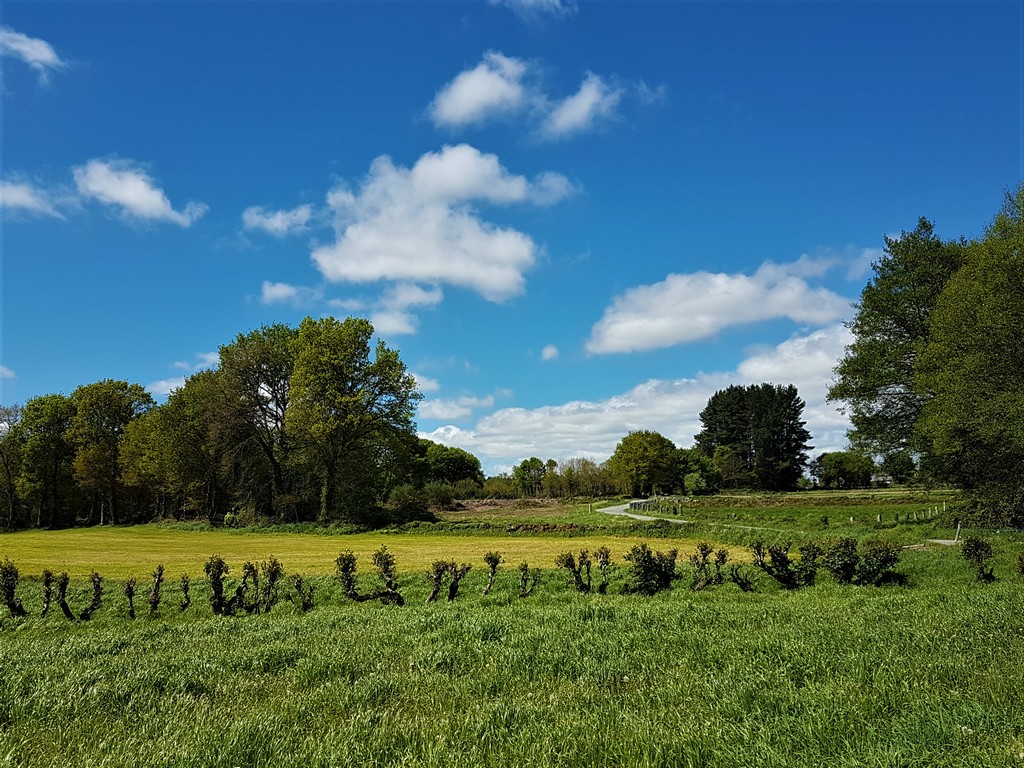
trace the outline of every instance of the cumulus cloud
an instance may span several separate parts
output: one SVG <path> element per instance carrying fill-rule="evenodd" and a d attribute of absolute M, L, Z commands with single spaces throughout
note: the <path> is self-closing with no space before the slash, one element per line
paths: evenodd
<path fill-rule="evenodd" d="M 95 159 L 74 169 L 74 177 L 77 188 L 81 195 L 119 208 L 124 216 L 141 220 L 169 222 L 185 227 L 190 226 L 208 210 L 206 205 L 190 201 L 181 212 L 174 209 L 163 190 L 157 187 L 153 180 L 143 168 L 127 160 L 104 161 Z"/>
<path fill-rule="evenodd" d="M 511 228 L 502 228 L 484 219 L 475 206 L 483 203 L 551 205 L 572 192 L 572 185 L 558 174 L 546 173 L 532 181 L 506 170 L 495 155 L 482 153 L 465 143 L 422 155 L 412 168 L 396 166 L 389 156 L 378 157 L 357 192 L 341 185 L 328 195 L 328 205 L 335 215 L 336 242 L 315 248 L 311 259 L 329 282 L 371 283 L 384 281 L 403 284 L 452 285 L 473 290 L 488 300 L 500 302 L 524 291 L 525 273 L 535 262 L 538 247 L 528 235 Z"/>
<path fill-rule="evenodd" d="M 541 351 L 541 359 L 544 361 L 551 361 L 557 359 L 559 355 L 559 349 L 554 345 L 546 345 Z"/>
<path fill-rule="evenodd" d="M 631 430 L 648 429 L 660 432 L 680 446 L 690 446 L 701 427 L 698 415 L 715 392 L 732 384 L 774 383 L 795 385 L 806 404 L 803 416 L 812 435 L 813 453 L 843 449 L 848 422 L 825 398 L 833 367 L 850 341 L 849 330 L 839 323 L 806 335 L 795 336 L 776 346 L 757 351 L 730 372 L 699 373 L 695 378 L 646 381 L 624 393 L 599 401 L 576 401 L 533 409 L 504 408 L 480 419 L 474 427 L 464 428 L 449 423 L 421 436 L 468 450 L 495 466 L 511 466 L 532 455 L 558 459 L 584 457 L 600 461 L 610 456 L 619 440 Z"/>
<path fill-rule="evenodd" d="M 589 352 L 600 354 L 630 352 L 667 347 L 709 338 L 728 327 L 778 318 L 788 318 L 796 322 L 820 325 L 834 321 L 849 312 L 849 300 L 827 289 L 811 287 L 805 278 L 820 275 L 829 267 L 808 256 L 788 264 L 764 263 L 753 275 L 700 272 L 684 274 L 671 274 L 661 282 L 632 288 L 614 299 L 592 331 L 586 346 Z"/>
<path fill-rule="evenodd" d="M 64 68 L 67 64 L 58 55 L 53 47 L 47 42 L 41 39 L 30 37 L 7 26 L 2 26 L 0 30 L 0 55 L 19 59 L 30 66 L 38 75 L 40 82 L 46 83 L 50 72 Z"/>
<path fill-rule="evenodd" d="M 526 90 L 522 81 L 528 66 L 521 60 L 503 55 L 499 52 L 492 51 L 485 54 L 482 61 L 474 68 L 462 72 L 440 89 L 430 106 L 429 113 L 435 125 L 452 127 L 479 123 L 489 118 L 517 111 L 526 105 Z"/>
<path fill-rule="evenodd" d="M 50 193 L 44 190 L 39 189 L 27 183 L 18 183 L 6 181 L 0 183 L 0 208 L 14 215 L 42 216 L 63 219 L 63 215 L 58 211 Z"/>
<path fill-rule="evenodd" d="M 599 76 L 593 73 L 588 73 L 577 92 L 558 103 L 547 116 L 541 127 L 541 136 L 554 140 L 564 138 L 591 129 L 602 122 L 613 118 L 623 95 L 622 89 L 608 84 Z"/>
<path fill-rule="evenodd" d="M 312 207 L 308 204 L 289 210 L 279 210 L 273 211 L 257 206 L 247 208 L 242 215 L 243 228 L 250 231 L 255 230 L 266 232 L 276 237 L 280 237 L 305 231 L 313 215 Z"/>
<path fill-rule="evenodd" d="M 153 395 L 159 397 L 166 397 L 174 390 L 178 389 L 184 386 L 186 376 L 181 376 L 158 380 L 146 385 L 145 389 Z"/>
<path fill-rule="evenodd" d="M 261 302 L 266 305 L 279 304 L 290 304 L 294 306 L 303 306 L 319 300 L 322 296 L 320 289 L 292 285 L 287 283 L 263 281 L 261 292 Z"/>
<path fill-rule="evenodd" d="M 464 396 L 454 399 L 432 399 L 422 401 L 418 408 L 418 413 L 421 418 L 440 420 L 452 420 L 461 419 L 471 415 L 475 409 L 492 407 L 494 403 L 494 396 L 489 396 L 481 398 L 474 396 Z"/>

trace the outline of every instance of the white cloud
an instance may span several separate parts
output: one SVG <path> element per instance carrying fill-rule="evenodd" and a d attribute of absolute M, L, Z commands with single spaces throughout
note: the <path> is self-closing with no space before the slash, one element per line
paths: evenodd
<path fill-rule="evenodd" d="M 15 214 L 25 214 L 33 216 L 46 216 L 60 219 L 64 218 L 56 208 L 50 194 L 29 184 L 5 181 L 0 183 L 0 208 Z"/>
<path fill-rule="evenodd" d="M 144 388 L 153 395 L 160 397 L 169 395 L 174 390 L 183 387 L 185 383 L 185 376 L 181 376 L 164 379 L 152 382 Z"/>
<path fill-rule="evenodd" d="M 260 230 L 277 237 L 304 232 L 313 216 L 312 206 L 306 204 L 291 210 L 282 210 L 270 211 L 258 206 L 249 207 L 242 214 L 243 228 L 247 230 Z"/>
<path fill-rule="evenodd" d="M 119 207 L 125 216 L 142 220 L 171 222 L 184 227 L 190 226 L 209 209 L 206 205 L 190 201 L 182 211 L 175 211 L 163 190 L 155 186 L 154 182 L 144 169 L 126 160 L 103 161 L 94 159 L 74 169 L 74 177 L 79 193 L 86 198 L 92 198 L 106 204 Z"/>
<path fill-rule="evenodd" d="M 690 446 L 701 427 L 698 415 L 715 392 L 732 384 L 774 383 L 795 385 L 806 404 L 803 416 L 812 435 L 813 454 L 843 448 L 849 423 L 825 398 L 833 367 L 850 340 L 849 330 L 840 324 L 791 338 L 774 347 L 756 352 L 732 372 L 702 373 L 687 379 L 646 381 L 624 393 L 599 401 L 577 401 L 534 409 L 504 408 L 482 418 L 471 429 L 447 424 L 422 436 L 473 452 L 492 466 L 513 465 L 532 455 L 559 460 L 583 456 L 599 462 L 610 456 L 619 440 L 633 429 L 657 430 L 680 446 Z"/>
<path fill-rule="evenodd" d="M 505 56 L 499 52 L 489 51 L 475 68 L 461 72 L 438 92 L 428 109 L 435 125 L 452 127 L 479 123 L 489 118 L 514 112 L 525 106 L 528 96 L 522 81 L 528 66 L 521 60 Z"/>
<path fill-rule="evenodd" d="M 524 291 L 524 273 L 534 265 L 538 248 L 529 236 L 514 229 L 499 227 L 485 220 L 472 205 L 476 203 L 549 205 L 571 193 L 572 185 L 557 174 L 541 174 L 535 181 L 507 172 L 494 154 L 485 154 L 464 143 L 423 155 L 411 169 L 396 166 L 388 156 L 377 157 L 357 194 L 341 185 L 328 195 L 328 204 L 335 214 L 336 242 L 313 249 L 312 260 L 329 282 L 369 283 L 383 281 L 438 286 L 446 284 L 467 288 L 492 301 L 502 301 Z"/>
<path fill-rule="evenodd" d="M 0 379 L 12 379 L 16 378 L 15 371 L 8 367 L 0 364 Z"/>
<path fill-rule="evenodd" d="M 295 306 L 301 306 L 316 302 L 322 297 L 321 291 L 313 288 L 292 285 L 287 283 L 263 281 L 261 292 L 261 302 L 266 305 L 279 304 L 291 304 Z"/>
<path fill-rule="evenodd" d="M 418 318 L 407 310 L 413 307 L 422 307 L 435 306 L 443 300 L 443 291 L 437 286 L 426 288 L 410 283 L 401 283 L 388 288 L 380 299 L 371 315 L 371 321 L 377 333 L 387 336 L 411 334 L 418 330 Z"/>
<path fill-rule="evenodd" d="M 437 380 L 415 372 L 410 372 L 416 381 L 417 388 L 420 392 L 425 393 L 435 392 L 440 390 L 440 384 Z"/>
<path fill-rule="evenodd" d="M 24 62 L 37 72 L 40 82 L 46 83 L 50 72 L 58 70 L 66 66 L 66 62 L 61 59 L 51 45 L 42 39 L 30 37 L 16 31 L 10 27 L 4 26 L 0 28 L 0 55 L 17 58 Z"/>
<path fill-rule="evenodd" d="M 595 326 L 586 345 L 590 352 L 600 354 L 637 351 L 667 347 L 712 337 L 724 328 L 778 318 L 788 318 L 796 322 L 820 325 L 834 321 L 849 312 L 849 300 L 823 288 L 812 288 L 803 277 L 818 275 L 826 267 L 809 257 L 802 257 L 798 261 L 787 264 L 764 263 L 753 275 L 700 272 L 685 274 L 672 274 L 659 283 L 635 287 L 616 297 Z"/>
<path fill-rule="evenodd" d="M 564 138 L 593 128 L 596 124 L 614 117 L 623 94 L 622 89 L 608 84 L 599 76 L 589 72 L 577 92 L 558 103 L 545 119 L 541 127 L 541 136 L 552 140 Z"/>
<path fill-rule="evenodd" d="M 535 20 L 543 16 L 563 17 L 571 15 L 577 12 L 577 6 L 575 2 L 566 2 L 562 0 L 490 0 L 492 5 L 502 5 L 509 8 L 526 20 Z"/>
<path fill-rule="evenodd" d="M 546 345 L 541 352 L 541 359 L 544 361 L 551 361 L 557 359 L 559 355 L 559 349 L 554 345 Z"/>
<path fill-rule="evenodd" d="M 464 418 L 472 414 L 474 409 L 492 407 L 494 403 L 494 396 L 489 396 L 482 398 L 471 396 L 465 396 L 454 399 L 432 399 L 422 401 L 418 408 L 419 418 L 443 420 L 452 420 Z"/>

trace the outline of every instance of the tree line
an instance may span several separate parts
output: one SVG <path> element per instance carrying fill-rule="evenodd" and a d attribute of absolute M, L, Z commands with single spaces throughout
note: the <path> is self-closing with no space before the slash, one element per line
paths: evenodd
<path fill-rule="evenodd" d="M 681 448 L 656 430 L 633 430 L 620 440 L 611 457 L 600 465 L 582 458 L 563 463 L 531 457 L 517 465 L 506 482 L 519 496 L 544 496 L 573 495 L 573 490 L 584 489 L 644 498 L 658 494 L 710 494 L 726 488 L 747 488 L 771 491 L 794 490 L 807 467 L 810 435 L 801 416 L 805 405 L 795 386 L 766 383 L 754 385 L 734 385 L 713 394 L 700 416 L 703 429 L 696 435 L 694 448 Z"/>
<path fill-rule="evenodd" d="M 1024 527 L 1024 350 L 1024 187 L 1023 183 L 1005 196 L 1004 204 L 980 238 L 944 240 L 935 234 L 933 223 L 922 217 L 914 230 L 886 240 L 884 254 L 873 266 L 873 276 L 863 291 L 850 327 L 854 338 L 836 368 L 828 399 L 843 404 L 852 422 L 851 447 L 862 454 L 881 458 L 884 464 L 952 484 L 968 491 L 978 523 Z"/>
<path fill-rule="evenodd" d="M 70 395 L 51 394 L 33 398 L 20 407 L 6 406 L 0 414 L 0 511 L 3 528 L 57 528 L 83 524 L 140 522 L 158 518 L 286 522 L 355 523 L 370 524 L 425 516 L 431 497 L 479 489 L 484 479 L 478 459 L 465 451 L 417 438 L 412 415 L 421 396 L 398 353 L 381 342 L 371 347 L 372 325 L 363 319 L 306 318 L 297 328 L 279 324 L 241 334 L 220 348 L 218 366 L 192 375 L 159 406 L 141 385 L 108 379 L 76 388 Z"/>

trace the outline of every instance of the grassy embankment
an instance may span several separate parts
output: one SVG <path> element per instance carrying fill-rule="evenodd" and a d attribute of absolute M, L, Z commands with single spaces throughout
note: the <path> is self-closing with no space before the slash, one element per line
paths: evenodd
<path fill-rule="evenodd" d="M 140 578 L 140 619 L 129 621 L 114 578 L 95 620 L 72 625 L 57 615 L 0 620 L 0 765 L 204 766 L 467 765 L 832 766 L 1024 766 L 1024 582 L 1012 572 L 1020 535 L 995 536 L 997 584 L 979 584 L 953 547 L 906 551 L 899 569 L 909 580 L 905 587 L 840 587 L 823 574 L 815 587 L 784 593 L 762 577 L 756 593 L 743 593 L 730 583 L 707 592 L 691 593 L 685 567 L 673 591 L 650 598 L 621 594 L 629 524 L 612 522 L 605 533 L 619 565 L 608 596 L 571 593 L 562 574 L 549 570 L 534 595 L 520 600 L 515 573 L 504 564 L 492 595 L 480 596 L 485 574 L 479 558 L 490 547 L 510 554 L 517 545 L 550 546 L 553 552 L 594 545 L 584 538 L 497 535 L 516 512 L 481 528 L 489 534 L 378 534 L 395 554 L 410 541 L 428 550 L 421 558 L 454 557 L 462 545 L 474 567 L 455 602 L 423 606 L 426 582 L 406 570 L 401 580 L 406 607 L 344 603 L 330 579 L 318 579 L 317 608 L 304 615 L 287 602 L 268 615 L 213 618 L 196 569 L 193 607 L 180 615 L 172 582 L 159 616 L 149 617 Z M 818 510 L 795 506 L 750 512 L 752 519 L 734 524 L 731 511 L 713 525 L 757 523 L 795 537 L 844 535 L 838 524 L 821 531 Z M 238 558 L 276 554 L 290 571 L 306 570 L 286 555 L 286 533 L 265 551 L 251 548 L 250 533 L 226 533 L 216 542 L 226 557 L 232 536 L 239 542 Z M 342 548 L 356 549 L 359 537 L 299 536 L 296 557 L 319 540 L 330 559 Z M 218 548 L 208 533 L 198 539 L 160 529 L 200 560 Z M 85 567 L 112 573 L 128 552 L 115 551 Z M 19 591 L 29 609 L 38 612 L 39 584 L 31 581 Z M 27 554 L 10 546 L 19 537 L 2 536 L 0 554 Z M 931 522 L 905 526 L 927 536 L 940 530 Z M 871 533 L 911 539 L 903 526 Z M 77 581 L 72 601 L 81 607 L 87 585 Z M 675 542 L 651 539 L 662 550 Z"/>

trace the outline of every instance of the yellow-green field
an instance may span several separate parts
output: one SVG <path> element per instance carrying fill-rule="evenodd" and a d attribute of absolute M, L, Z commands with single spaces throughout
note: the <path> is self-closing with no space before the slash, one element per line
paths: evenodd
<path fill-rule="evenodd" d="M 0 534 L 0 558 L 11 558 L 24 576 L 37 575 L 47 568 L 55 572 L 66 571 L 74 578 L 85 577 L 95 569 L 107 578 L 146 577 L 162 562 L 169 574 L 187 573 L 198 577 L 210 555 L 217 553 L 230 564 L 239 565 L 246 560 L 256 562 L 275 556 L 289 572 L 316 575 L 333 574 L 335 559 L 342 550 L 351 549 L 359 558 L 360 571 L 371 570 L 370 555 L 383 544 L 394 554 L 400 572 L 423 571 L 437 558 L 481 565 L 482 556 L 489 550 L 500 551 L 505 561 L 513 565 L 525 561 L 534 567 L 553 567 L 555 557 L 559 552 L 608 546 L 617 561 L 641 538 L 603 536 L 563 537 L 472 535 L 454 535 L 368 533 L 339 535 L 181 530 L 152 526 L 91 528 L 59 531 L 28 531 Z M 691 553 L 697 541 L 683 538 L 660 538 L 649 543 L 656 549 L 679 549 L 681 555 Z M 731 555 L 744 559 L 738 548 Z"/>

